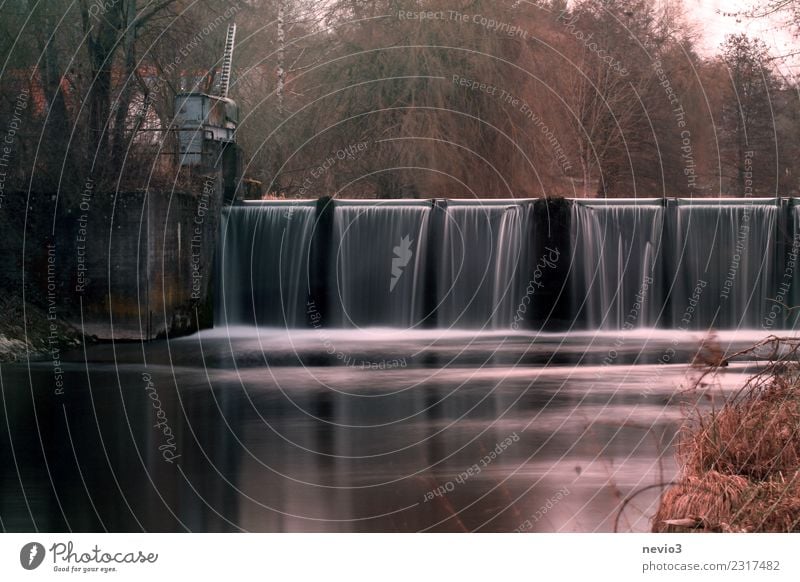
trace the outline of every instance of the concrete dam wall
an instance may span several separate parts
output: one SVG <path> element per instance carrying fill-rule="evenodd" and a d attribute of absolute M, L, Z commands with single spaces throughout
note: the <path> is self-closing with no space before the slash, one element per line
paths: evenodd
<path fill-rule="evenodd" d="M 210 179 L 199 193 L 126 192 L 111 194 L 94 191 L 90 184 L 68 205 L 52 194 L 20 194 L 6 198 L 3 218 L 7 232 L 0 274 L 0 287 L 8 293 L 45 308 L 49 316 L 67 321 L 85 334 L 101 339 L 138 340 L 186 334 L 212 324 L 212 288 L 214 255 L 219 227 L 220 195 L 216 182 Z"/>
<path fill-rule="evenodd" d="M 41 306 L 49 313 L 100 339 L 137 340 L 181 335 L 214 325 L 257 325 L 271 327 L 363 327 L 585 330 L 654 327 L 669 329 L 790 329 L 797 324 L 800 289 L 795 272 L 800 240 L 800 207 L 794 199 L 544 200 L 334 200 L 243 203 L 222 209 L 219 185 L 212 181 L 200 193 L 97 193 L 88 188 L 68 207 L 54 195 L 6 196 L 3 216 L 5 236 L 0 284 L 6 292 Z"/>
<path fill-rule="evenodd" d="M 247 203 L 223 211 L 219 279 L 215 318 L 218 325 L 249 325 L 285 327 L 378 327 L 464 329 L 623 330 L 637 328 L 688 329 L 791 329 L 800 315 L 800 290 L 795 271 L 800 239 L 800 205 L 789 199 L 384 200 L 355 201 L 322 199 L 318 202 L 302 201 Z"/>

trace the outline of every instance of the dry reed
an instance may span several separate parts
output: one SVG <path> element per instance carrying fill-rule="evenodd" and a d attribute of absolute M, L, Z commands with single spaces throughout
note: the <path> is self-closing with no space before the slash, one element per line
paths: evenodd
<path fill-rule="evenodd" d="M 663 494 L 659 508 L 653 520 L 653 532 L 715 531 L 720 532 L 800 532 L 800 368 L 800 339 L 771 337 L 758 344 L 716 362 L 706 370 L 696 382 L 694 388 L 707 385 L 709 376 L 713 376 L 732 359 L 742 357 L 758 360 L 759 369 L 738 392 L 727 398 L 719 409 L 703 410 L 695 407 L 680 437 L 677 453 L 682 472 L 677 483 Z"/>

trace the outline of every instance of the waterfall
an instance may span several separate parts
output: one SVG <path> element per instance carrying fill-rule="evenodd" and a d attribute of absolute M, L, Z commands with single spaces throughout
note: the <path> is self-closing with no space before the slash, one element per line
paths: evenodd
<path fill-rule="evenodd" d="M 572 221 L 573 269 L 571 287 L 575 314 L 590 329 L 626 329 L 656 326 L 662 306 L 662 297 L 658 286 L 660 262 L 659 258 L 664 214 L 664 208 L 659 202 L 618 204 L 608 203 L 585 204 L 580 202 L 573 205 Z"/>
<path fill-rule="evenodd" d="M 551 224 L 549 215 L 530 201 L 508 200 L 474 201 L 337 201 L 318 217 L 315 202 L 245 203 L 223 211 L 218 260 L 215 323 L 283 327 L 308 327 L 308 297 L 320 298 L 321 326 L 342 328 L 389 327 L 402 329 L 436 326 L 443 329 L 539 329 L 558 305 L 560 328 L 622 330 L 657 327 L 682 330 L 725 329 L 785 329 L 798 320 L 799 311 L 785 309 L 800 304 L 800 289 L 793 285 L 800 242 L 800 204 L 770 199 L 681 199 L 673 200 L 582 200 L 558 206 L 561 218 Z M 556 238 L 568 251 L 557 267 L 540 256 Z M 557 238 L 548 229 L 557 223 Z"/>
<path fill-rule="evenodd" d="M 424 264 L 431 204 L 422 202 L 417 204 L 367 204 L 339 203 L 334 214 L 333 227 L 333 261 L 335 266 L 330 284 L 334 296 L 333 320 L 338 327 L 388 326 L 407 328 L 417 326 L 423 318 L 425 282 Z"/>
<path fill-rule="evenodd" d="M 302 327 L 305 323 L 305 313 L 308 288 L 308 260 L 314 220 L 314 205 L 307 203 L 276 203 L 272 204 L 252 204 L 231 207 L 223 212 L 221 223 L 221 239 L 219 245 L 218 274 L 219 280 L 214 325 L 250 325 L 288 327 Z"/>
<path fill-rule="evenodd" d="M 711 327 L 721 329 L 759 328 L 763 326 L 769 307 L 774 274 L 776 225 L 779 209 L 773 202 L 720 200 L 713 202 L 679 203 L 668 228 L 670 235 L 669 254 L 670 260 L 667 285 L 671 288 L 671 328 L 706 329 Z"/>
<path fill-rule="evenodd" d="M 441 253 L 441 268 L 439 282 L 439 327 L 495 329 L 510 327 L 515 313 L 525 293 L 527 266 L 530 250 L 529 234 L 531 229 L 530 206 L 511 203 L 460 204 L 451 202 L 448 207 Z"/>
<path fill-rule="evenodd" d="M 800 309 L 793 309 L 800 306 L 800 287 L 797 283 L 800 273 L 800 205 L 794 205 L 790 207 L 791 225 L 791 239 L 787 245 L 785 258 L 778 279 L 775 301 L 771 303 L 767 323 L 768 327 L 779 327 L 794 329 L 800 322 Z M 782 306 L 793 308 L 788 310 Z"/>

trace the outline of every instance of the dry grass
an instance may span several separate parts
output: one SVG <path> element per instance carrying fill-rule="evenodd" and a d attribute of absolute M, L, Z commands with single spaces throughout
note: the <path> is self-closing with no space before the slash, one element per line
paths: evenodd
<path fill-rule="evenodd" d="M 735 355 L 766 359 L 760 371 L 749 379 L 743 388 L 727 400 L 718 410 L 702 411 L 695 409 L 681 436 L 678 447 L 678 459 L 683 470 L 677 484 L 664 493 L 653 523 L 653 531 L 715 531 L 800 532 L 800 378 L 798 360 L 799 339 L 771 338 L 759 344 Z M 708 373 L 715 374 L 717 367 L 727 365 L 728 357 L 710 369 Z M 697 382 L 706 384 L 707 373 Z"/>
<path fill-rule="evenodd" d="M 710 471 L 700 476 L 688 474 L 676 485 L 665 493 L 653 522 L 653 532 L 711 531 L 716 532 L 800 532 L 800 475 L 796 473 L 792 478 L 787 480 L 778 478 L 766 481 L 752 481 L 740 476 Z"/>
<path fill-rule="evenodd" d="M 710 471 L 746 477 L 755 480 L 767 479 L 776 474 L 793 474 L 800 466 L 800 395 L 795 380 L 783 375 L 773 377 L 773 382 L 757 390 L 749 391 L 745 397 L 728 402 L 718 411 L 712 411 L 700 417 L 696 424 L 687 429 L 678 447 L 678 456 L 687 473 L 698 475 Z"/>

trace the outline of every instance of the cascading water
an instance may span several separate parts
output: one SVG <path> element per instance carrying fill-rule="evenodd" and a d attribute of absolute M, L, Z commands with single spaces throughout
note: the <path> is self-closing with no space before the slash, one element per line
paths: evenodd
<path fill-rule="evenodd" d="M 277 204 L 252 204 L 230 207 L 222 214 L 218 277 L 222 280 L 218 286 L 215 325 L 250 325 L 288 327 L 303 327 L 306 320 L 306 300 L 308 293 L 308 258 L 315 217 L 313 204 L 303 203 Z"/>
<path fill-rule="evenodd" d="M 417 326 L 424 317 L 424 292 L 426 287 L 424 265 L 431 205 L 425 202 L 417 204 L 393 204 L 369 205 L 340 203 L 335 210 L 333 225 L 334 255 L 332 259 L 335 265 L 330 283 L 333 299 L 333 322 L 340 327 L 389 326 L 407 328 Z"/>
<path fill-rule="evenodd" d="M 776 327 L 790 329 L 796 328 L 800 322 L 800 309 L 795 308 L 800 306 L 800 286 L 797 282 L 800 274 L 800 205 L 795 203 L 791 208 L 792 237 L 786 249 L 786 255 L 777 278 L 776 293 L 767 318 L 767 327 L 772 328 Z"/>
<path fill-rule="evenodd" d="M 709 328 L 732 329 L 763 327 L 769 308 L 769 298 L 774 296 L 773 288 L 776 222 L 780 208 L 773 203 L 724 200 L 710 203 L 678 204 L 676 211 L 671 213 L 672 223 L 667 226 L 670 240 L 667 285 L 671 288 L 670 297 L 671 327 L 678 329 L 705 329 Z"/>
<path fill-rule="evenodd" d="M 499 329 L 510 327 L 521 300 L 525 294 L 527 266 L 530 252 L 531 206 L 526 204 L 460 204 L 451 202 L 448 206 L 441 253 L 441 269 L 438 284 L 439 303 L 438 308 L 438 327 Z"/>
<path fill-rule="evenodd" d="M 622 204 L 600 203 L 591 204 L 577 203 L 572 208 L 572 241 L 574 258 L 571 289 L 575 315 L 590 329 L 627 329 L 656 326 L 662 306 L 662 298 L 657 281 L 661 279 L 659 258 L 665 208 L 659 202 Z"/>
<path fill-rule="evenodd" d="M 245 204 L 227 209 L 223 214 L 219 260 L 216 323 L 286 327 L 308 327 L 306 307 L 310 296 L 319 297 L 322 326 L 346 328 L 380 326 L 406 329 L 433 325 L 446 329 L 515 329 L 523 303 L 527 313 L 520 329 L 541 324 L 564 288 L 573 301 L 565 316 L 575 329 L 625 329 L 655 327 L 678 329 L 784 329 L 797 320 L 798 313 L 785 308 L 800 303 L 800 290 L 792 285 L 799 246 L 778 241 L 778 217 L 800 238 L 800 206 L 763 199 L 762 200 L 576 201 L 571 210 L 569 273 L 535 265 L 548 243 L 533 204 L 526 201 L 449 201 L 445 204 L 416 201 L 359 202 L 336 201 L 325 228 L 320 228 L 313 202 Z"/>

